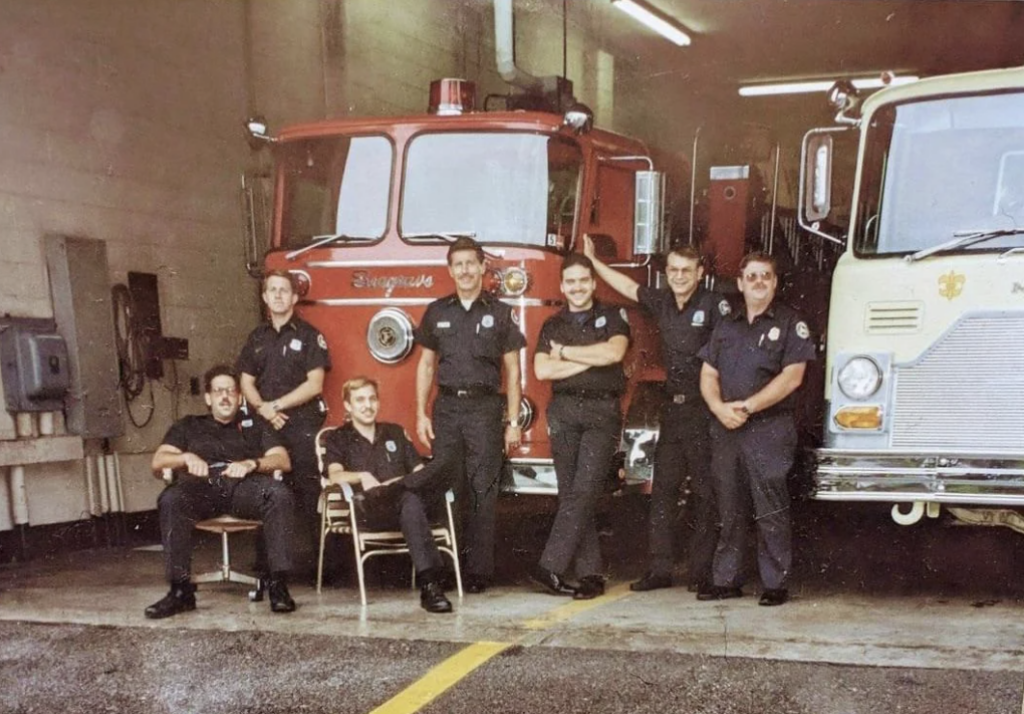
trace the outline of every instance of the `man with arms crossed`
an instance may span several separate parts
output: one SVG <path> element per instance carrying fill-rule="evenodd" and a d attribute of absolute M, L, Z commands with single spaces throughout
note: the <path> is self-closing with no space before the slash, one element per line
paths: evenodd
<path fill-rule="evenodd" d="M 650 288 L 611 268 L 595 257 L 593 241 L 585 235 L 584 252 L 593 262 L 598 275 L 619 294 L 642 305 L 657 322 L 666 377 L 667 400 L 662 407 L 651 497 L 649 529 L 649 565 L 646 574 L 629 587 L 635 591 L 647 591 L 671 586 L 674 561 L 675 524 L 679 514 L 680 491 L 688 477 L 691 493 L 688 504 L 688 523 L 692 533 L 689 539 L 687 576 L 690 590 L 695 591 L 711 583 L 711 570 L 717 539 L 718 513 L 711 481 L 707 407 L 700 396 L 700 372 L 702 363 L 696 354 L 706 343 L 719 320 L 730 312 L 729 303 L 722 297 L 702 288 L 703 269 L 699 254 L 690 246 L 680 246 L 667 253 L 665 273 L 669 290 Z"/>
<path fill-rule="evenodd" d="M 518 424 L 521 394 L 519 352 L 526 345 L 512 308 L 481 290 L 485 266 L 483 249 L 472 238 L 460 237 L 447 249 L 448 271 L 455 283 L 456 293 L 430 303 L 414 336 L 421 349 L 416 381 L 417 436 L 425 446 L 431 447 L 438 468 L 457 473 L 464 471 L 467 489 L 458 488 L 465 515 L 462 543 L 466 567 L 465 590 L 471 594 L 486 590 L 494 574 L 495 513 L 504 452 L 518 448 L 522 436 Z M 432 417 L 427 415 L 427 405 L 436 375 L 438 390 Z M 505 392 L 503 399 L 500 391 L 503 367 Z"/>
<path fill-rule="evenodd" d="M 787 582 L 792 560 L 790 502 L 786 478 L 794 462 L 797 440 L 793 416 L 795 392 L 802 382 L 807 362 L 815 360 L 815 348 L 807 325 L 795 311 L 775 301 L 778 280 L 774 259 L 761 253 L 751 253 L 742 260 L 737 284 L 744 299 L 744 309 L 721 321 L 699 356 L 704 362 L 701 373 L 701 392 L 715 418 L 712 422 L 712 467 L 722 526 L 713 569 L 713 584 L 697 593 L 698 600 L 716 600 L 742 596 L 743 563 L 752 508 L 758 535 L 758 566 L 764 590 L 758 604 L 766 606 L 782 605 L 788 598 Z"/>
<path fill-rule="evenodd" d="M 600 545 L 595 519 L 597 501 L 608 478 L 621 435 L 621 396 L 626 386 L 622 362 L 628 349 L 630 332 L 624 311 L 594 302 L 596 283 L 592 262 L 578 253 L 566 257 L 561 270 L 561 288 L 567 306 L 544 322 L 534 360 L 535 377 L 552 382 L 553 397 L 546 414 L 558 488 L 558 506 L 555 519 L 539 563 L 530 576 L 554 595 L 572 595 L 576 599 L 591 599 L 604 593 Z M 579 581 L 578 587 L 567 584 L 566 576 L 572 566 Z"/>
<path fill-rule="evenodd" d="M 286 577 L 291 565 L 289 539 L 293 529 L 294 503 L 290 490 L 272 475 L 276 470 L 287 471 L 290 467 L 289 456 L 278 435 L 267 424 L 239 412 L 240 399 L 237 376 L 230 367 L 220 364 L 205 374 L 205 400 L 210 410 L 208 415 L 186 417 L 173 424 L 153 456 L 152 468 L 156 477 L 162 477 L 165 469 L 177 471 L 177 479 L 163 490 L 158 500 L 161 533 L 170 592 L 145 610 L 146 618 L 159 619 L 195 609 L 195 586 L 190 579 L 193 529 L 196 522 L 223 514 L 262 521 L 269 562 L 270 577 L 268 589 L 271 609 L 275 612 L 292 612 L 296 607 L 288 591 Z"/>

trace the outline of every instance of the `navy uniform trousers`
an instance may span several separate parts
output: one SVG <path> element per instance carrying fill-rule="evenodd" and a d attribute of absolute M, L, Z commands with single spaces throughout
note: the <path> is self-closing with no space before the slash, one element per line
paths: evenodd
<path fill-rule="evenodd" d="M 558 510 L 539 565 L 552 572 L 565 575 L 574 563 L 576 577 L 600 575 L 603 569 L 595 517 L 596 505 L 608 479 L 613 457 L 620 443 L 621 417 L 619 398 L 583 398 L 555 393 L 547 412 L 550 442 L 558 486 Z"/>
<path fill-rule="evenodd" d="M 290 541 L 294 520 L 294 504 L 292 493 L 284 483 L 267 474 L 251 474 L 242 479 L 233 479 L 223 476 L 202 479 L 184 475 L 164 489 L 158 497 L 158 510 L 168 581 L 174 583 L 187 579 L 190 574 L 194 527 L 196 522 L 227 513 L 236 517 L 263 521 L 263 539 L 267 550 L 266 554 L 270 573 L 288 572 L 291 568 L 291 554 Z"/>
<path fill-rule="evenodd" d="M 694 401 L 678 404 L 668 401 L 661 410 L 659 438 L 655 454 L 655 469 L 652 487 L 649 532 L 650 571 L 659 574 L 671 574 L 674 566 L 674 548 L 678 529 L 676 522 L 680 514 L 680 493 L 688 476 L 690 492 L 686 499 L 685 528 L 690 531 L 688 541 L 687 576 L 692 584 L 710 584 L 712 580 L 712 565 L 718 537 L 718 515 L 710 470 L 709 415 L 699 396 Z"/>
<path fill-rule="evenodd" d="M 497 501 L 504 454 L 504 436 L 503 417 L 505 398 L 499 394 L 461 397 L 440 393 L 435 401 L 432 416 L 435 439 L 432 445 L 434 460 L 425 468 L 431 473 L 446 472 L 445 481 L 454 486 L 461 513 L 462 532 L 460 542 L 466 573 L 486 579 L 493 576 Z M 425 476 L 412 482 L 425 480 Z"/>
<path fill-rule="evenodd" d="M 747 546 L 751 510 L 758 533 L 758 564 L 762 585 L 767 589 L 785 589 L 792 563 L 790 501 L 786 477 L 794 464 L 797 436 L 791 413 L 781 413 L 764 417 L 755 416 L 739 429 L 727 430 L 716 420 L 712 420 L 712 471 L 722 524 L 721 532 L 714 562 L 714 584 L 723 587 L 740 587 L 743 577 L 743 561 Z"/>

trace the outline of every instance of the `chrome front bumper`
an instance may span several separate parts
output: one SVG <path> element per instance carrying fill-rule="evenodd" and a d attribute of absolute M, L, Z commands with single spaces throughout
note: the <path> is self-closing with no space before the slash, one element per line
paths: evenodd
<path fill-rule="evenodd" d="M 1024 505 L 1024 453 L 941 453 L 917 451 L 861 451 L 830 449 L 820 449 L 815 452 L 814 499 L 829 501 L 921 502 L 928 503 L 1013 506 Z"/>

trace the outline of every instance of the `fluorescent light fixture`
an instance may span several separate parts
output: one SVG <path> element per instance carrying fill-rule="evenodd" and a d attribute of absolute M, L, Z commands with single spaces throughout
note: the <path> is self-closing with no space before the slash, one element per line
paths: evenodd
<path fill-rule="evenodd" d="M 834 80 L 799 82 L 771 84 L 758 84 L 741 86 L 738 91 L 740 95 L 745 97 L 803 93 L 824 92 L 828 91 L 834 83 Z M 912 83 L 918 80 L 918 76 L 893 76 L 887 84 L 881 77 L 851 79 L 852 83 L 856 89 L 876 89 L 888 86 L 895 86 Z"/>
<path fill-rule="evenodd" d="M 691 44 L 691 39 L 678 23 L 660 11 L 641 0 L 612 0 L 613 5 L 672 42 L 679 46 L 687 46 Z"/>

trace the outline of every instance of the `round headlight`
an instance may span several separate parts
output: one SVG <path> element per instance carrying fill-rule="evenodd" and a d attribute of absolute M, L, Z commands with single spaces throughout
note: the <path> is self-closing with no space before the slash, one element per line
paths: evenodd
<path fill-rule="evenodd" d="M 881 370 L 874 360 L 867 357 L 854 357 L 847 362 L 838 373 L 837 382 L 842 392 L 851 399 L 858 400 L 866 399 L 874 394 L 881 384 L 882 378 Z"/>
<path fill-rule="evenodd" d="M 502 277 L 502 287 L 505 294 L 511 296 L 520 296 L 525 292 L 528 286 L 528 276 L 525 270 L 517 267 L 507 268 Z"/>
<path fill-rule="evenodd" d="M 411 319 L 402 310 L 395 308 L 385 308 L 377 313 L 370 321 L 367 333 L 367 343 L 372 356 L 377 360 L 385 364 L 394 364 L 402 360 L 413 350 L 413 327 Z"/>

